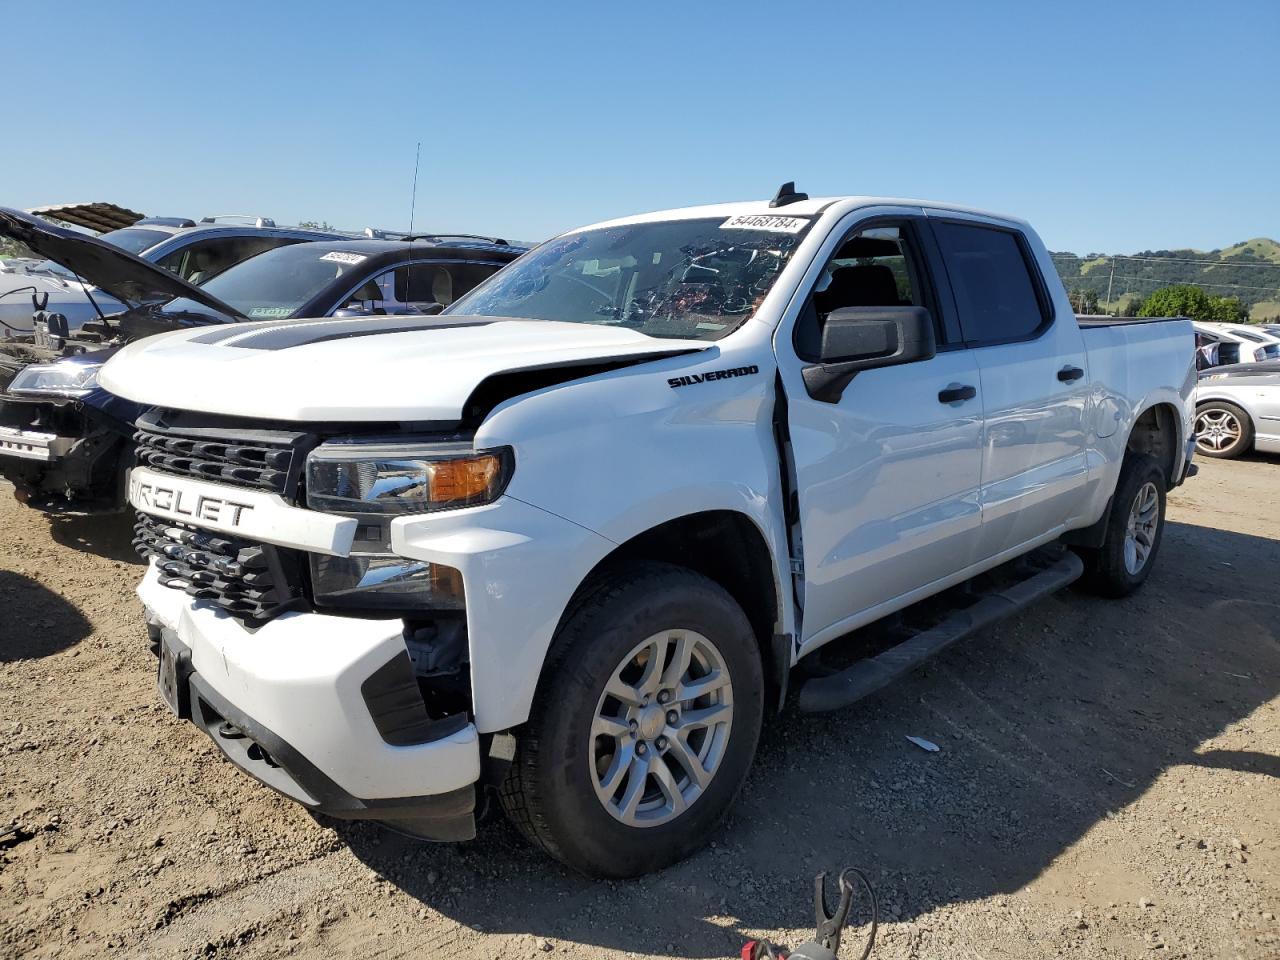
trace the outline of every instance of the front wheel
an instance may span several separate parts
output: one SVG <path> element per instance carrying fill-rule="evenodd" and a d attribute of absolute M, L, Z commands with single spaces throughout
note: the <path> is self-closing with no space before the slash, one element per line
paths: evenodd
<path fill-rule="evenodd" d="M 747 617 L 730 596 L 714 582 L 692 571 L 661 564 L 648 565 L 601 581 L 585 594 L 557 631 L 528 724 L 518 739 L 518 753 L 502 793 L 507 814 L 530 840 L 571 867 L 592 876 L 620 878 L 644 874 L 680 860 L 705 843 L 739 791 L 754 756 L 763 715 L 764 685 L 759 649 Z"/>
<path fill-rule="evenodd" d="M 1104 543 L 1099 549 L 1078 550 L 1085 563 L 1085 574 L 1082 582 L 1086 589 L 1105 596 L 1124 597 L 1139 588 L 1149 575 L 1162 539 L 1166 502 L 1166 478 L 1160 465 L 1152 456 L 1130 454 L 1125 461 L 1108 511 Z"/>

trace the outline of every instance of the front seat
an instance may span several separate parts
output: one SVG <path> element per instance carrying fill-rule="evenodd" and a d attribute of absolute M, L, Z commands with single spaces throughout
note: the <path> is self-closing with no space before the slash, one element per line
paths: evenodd
<path fill-rule="evenodd" d="M 831 275 L 831 282 L 825 290 L 815 295 L 815 304 L 822 315 L 843 307 L 868 306 L 901 306 L 895 275 L 889 267 L 882 264 L 858 264 L 834 270 Z"/>
<path fill-rule="evenodd" d="M 453 285 L 451 276 L 446 269 L 437 269 L 432 279 L 432 299 L 437 303 L 447 306 L 453 302 Z"/>
<path fill-rule="evenodd" d="M 215 263 L 215 256 L 209 250 L 197 250 L 192 252 L 190 261 L 193 268 L 186 279 L 190 284 L 199 285 L 213 275 Z"/>

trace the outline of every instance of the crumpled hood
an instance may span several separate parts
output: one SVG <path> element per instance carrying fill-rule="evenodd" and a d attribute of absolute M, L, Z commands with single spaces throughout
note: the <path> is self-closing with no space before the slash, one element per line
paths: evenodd
<path fill-rule="evenodd" d="M 102 240 L 56 226 L 37 217 L 16 210 L 0 207 L 0 235 L 20 242 L 40 256 L 62 265 L 85 281 L 98 287 L 132 308 L 163 303 L 179 297 L 185 297 L 225 314 L 240 316 L 235 310 L 169 271 Z"/>
<path fill-rule="evenodd" d="M 280 321 L 178 331 L 126 345 L 104 368 L 99 381 L 108 391 L 146 405 L 234 416 L 304 422 L 461 421 L 468 398 L 484 380 L 496 374 L 631 359 L 650 359 L 709 348 L 705 341 L 657 339 L 629 330 L 601 325 L 445 315 L 432 317 L 389 317 Z"/>

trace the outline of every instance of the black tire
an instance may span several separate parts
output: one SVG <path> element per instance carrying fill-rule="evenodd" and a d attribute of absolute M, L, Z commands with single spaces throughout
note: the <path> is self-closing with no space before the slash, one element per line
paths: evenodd
<path fill-rule="evenodd" d="M 501 792 L 505 812 L 536 846 L 575 870 L 594 877 L 623 878 L 639 876 L 681 860 L 706 843 L 739 792 L 755 754 L 765 705 L 763 672 L 758 644 L 745 614 L 724 589 L 704 576 L 673 565 L 649 563 L 603 578 L 588 588 L 565 618 L 552 643 L 528 722 L 518 733 L 517 754 Z M 731 679 L 732 715 L 719 763 L 702 792 L 668 822 L 644 827 L 626 824 L 607 810 L 596 791 L 592 763 L 599 763 L 592 725 L 606 685 L 633 649 L 658 633 L 682 630 L 694 631 L 713 643 Z M 651 763 L 660 755 L 649 753 Z"/>
<path fill-rule="evenodd" d="M 1215 458 L 1233 458 L 1252 450 L 1254 439 L 1254 426 L 1248 413 L 1238 406 L 1225 401 L 1214 400 L 1197 405 L 1195 425 L 1197 434 L 1196 449 L 1198 454 Z M 1211 433 L 1204 429 L 1212 422 L 1234 425 L 1238 435 L 1233 442 L 1221 443 L 1221 434 Z"/>
<path fill-rule="evenodd" d="M 1146 580 L 1155 562 L 1163 534 L 1166 504 L 1166 478 L 1160 464 L 1151 456 L 1130 454 L 1122 466 L 1115 493 L 1109 507 L 1103 546 L 1097 549 L 1077 549 L 1085 564 L 1085 573 L 1080 583 L 1086 590 L 1104 596 L 1115 598 L 1127 596 L 1139 588 Z M 1129 519 L 1137 498 L 1146 490 L 1149 483 L 1155 487 L 1156 507 L 1154 533 L 1149 535 L 1150 545 L 1144 561 L 1135 572 L 1126 560 Z"/>

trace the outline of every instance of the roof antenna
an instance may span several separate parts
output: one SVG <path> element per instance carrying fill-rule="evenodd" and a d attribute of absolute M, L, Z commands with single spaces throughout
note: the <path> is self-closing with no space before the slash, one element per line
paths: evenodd
<path fill-rule="evenodd" d="M 421 141 L 418 141 L 415 156 L 415 165 L 411 198 L 411 207 L 408 233 L 412 237 L 414 225 L 414 216 L 416 204 L 416 188 L 418 176 L 420 157 Z"/>
<path fill-rule="evenodd" d="M 795 192 L 795 181 L 788 181 L 780 187 L 775 197 L 769 203 L 769 208 L 774 208 L 809 199 L 808 193 Z"/>

